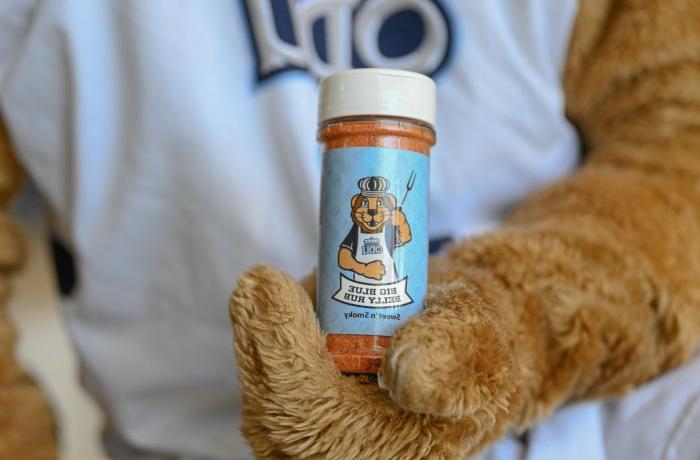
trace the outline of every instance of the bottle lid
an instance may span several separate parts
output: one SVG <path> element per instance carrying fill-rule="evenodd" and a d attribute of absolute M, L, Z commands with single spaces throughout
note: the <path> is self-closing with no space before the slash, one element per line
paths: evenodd
<path fill-rule="evenodd" d="M 370 68 L 372 69 L 356 69 L 338 72 L 323 79 L 320 85 L 319 114 L 319 123 L 338 118 L 352 116 L 390 116 L 414 119 L 434 126 L 436 111 L 436 86 L 432 78 L 413 72 L 397 70 Z"/>

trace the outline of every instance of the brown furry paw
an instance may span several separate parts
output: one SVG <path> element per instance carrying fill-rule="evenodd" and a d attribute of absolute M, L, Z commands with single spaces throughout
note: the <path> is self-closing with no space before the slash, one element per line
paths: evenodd
<path fill-rule="evenodd" d="M 239 378 L 243 386 L 244 422 L 243 432 L 260 458 L 344 458 L 367 459 L 400 458 L 463 458 L 464 454 L 474 453 L 505 430 L 507 415 L 499 398 L 472 389 L 470 394 L 462 390 L 463 398 L 479 397 L 476 403 L 462 401 L 465 417 L 425 415 L 401 407 L 376 385 L 340 375 L 327 351 L 309 297 L 300 284 L 287 275 L 269 267 L 254 267 L 241 278 L 231 300 L 230 309 L 235 335 L 235 345 L 239 368 Z M 411 346 L 411 325 L 402 334 L 398 343 L 411 350 L 426 346 L 425 335 L 415 333 L 416 345 Z M 437 314 L 441 308 L 428 309 L 425 324 L 432 330 L 442 328 L 443 315 Z M 441 376 L 443 368 L 436 368 L 433 382 L 457 382 L 457 374 Z M 495 364 L 480 363 L 473 368 L 484 378 L 498 373 L 490 371 Z M 453 291 L 437 295 L 433 303 L 446 301 Z M 477 325 L 471 333 L 490 341 Z M 416 388 L 404 384 L 405 395 L 415 395 Z M 438 334 L 435 338 L 451 340 L 450 334 Z M 445 363 L 446 372 L 455 372 L 455 368 Z M 460 367 L 459 372 L 466 374 L 469 368 Z M 413 407 L 423 408 L 416 400 Z M 481 319 L 475 317 L 474 322 L 481 324 Z M 448 350 L 452 344 L 442 344 Z M 456 299 L 460 305 L 467 301 Z"/>
<path fill-rule="evenodd" d="M 470 416 L 480 411 L 485 411 L 495 416 L 508 408 L 509 395 L 513 392 L 515 383 L 513 355 L 510 345 L 510 334 L 494 308 L 484 303 L 473 290 L 461 283 L 457 282 L 434 286 L 428 300 L 426 312 L 413 319 L 394 336 L 382 370 L 381 381 L 393 399 L 402 406 L 414 412 L 452 418 Z"/>

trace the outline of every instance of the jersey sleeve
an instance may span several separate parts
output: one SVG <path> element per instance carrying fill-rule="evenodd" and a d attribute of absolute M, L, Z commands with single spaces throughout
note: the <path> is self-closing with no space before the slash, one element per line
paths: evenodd
<path fill-rule="evenodd" d="M 10 1 L 0 2 L 0 89 L 11 71 L 14 63 L 18 58 L 23 48 L 22 44 L 27 36 L 31 24 L 31 20 L 35 12 L 37 6 L 38 0 L 14 0 Z"/>
<path fill-rule="evenodd" d="M 341 248 L 346 248 L 350 250 L 354 253 L 357 246 L 358 237 L 357 234 L 357 225 L 354 223 L 351 229 L 344 239 L 341 244 Z"/>
<path fill-rule="evenodd" d="M 396 247 L 403 246 L 403 244 L 400 239 L 400 235 L 399 228 L 398 226 L 392 226 L 393 231 L 391 233 L 392 240 L 391 241 L 394 248 Z"/>

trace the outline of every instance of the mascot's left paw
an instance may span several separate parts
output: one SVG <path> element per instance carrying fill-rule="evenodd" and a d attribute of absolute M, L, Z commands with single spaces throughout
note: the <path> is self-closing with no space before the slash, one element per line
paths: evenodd
<path fill-rule="evenodd" d="M 472 416 L 480 411 L 490 412 L 495 418 L 499 410 L 507 411 L 510 394 L 514 391 L 516 381 L 510 336 L 496 310 L 486 303 L 467 286 L 461 283 L 432 285 L 425 312 L 408 323 L 394 336 L 380 375 L 380 385 L 387 389 L 392 399 L 405 408 L 414 412 L 450 418 Z"/>

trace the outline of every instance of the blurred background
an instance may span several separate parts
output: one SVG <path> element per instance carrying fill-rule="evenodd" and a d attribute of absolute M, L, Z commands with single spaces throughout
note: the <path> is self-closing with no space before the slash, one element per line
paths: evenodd
<path fill-rule="evenodd" d="M 13 294 L 10 298 L 9 307 L 10 315 L 18 331 L 17 355 L 25 369 L 38 380 L 43 390 L 49 394 L 58 421 L 61 451 L 61 460 L 107 460 L 99 438 L 104 417 L 99 408 L 80 385 L 78 358 L 69 338 L 62 312 L 66 302 L 70 302 L 69 298 L 60 294 L 59 283 L 69 290 L 72 279 L 72 271 L 67 264 L 66 255 L 51 237 L 47 215 L 34 188 L 28 185 L 15 203 L 12 213 L 27 239 L 28 252 L 24 267 L 13 279 Z M 56 273 L 60 271 L 62 277 L 60 283 Z"/>

